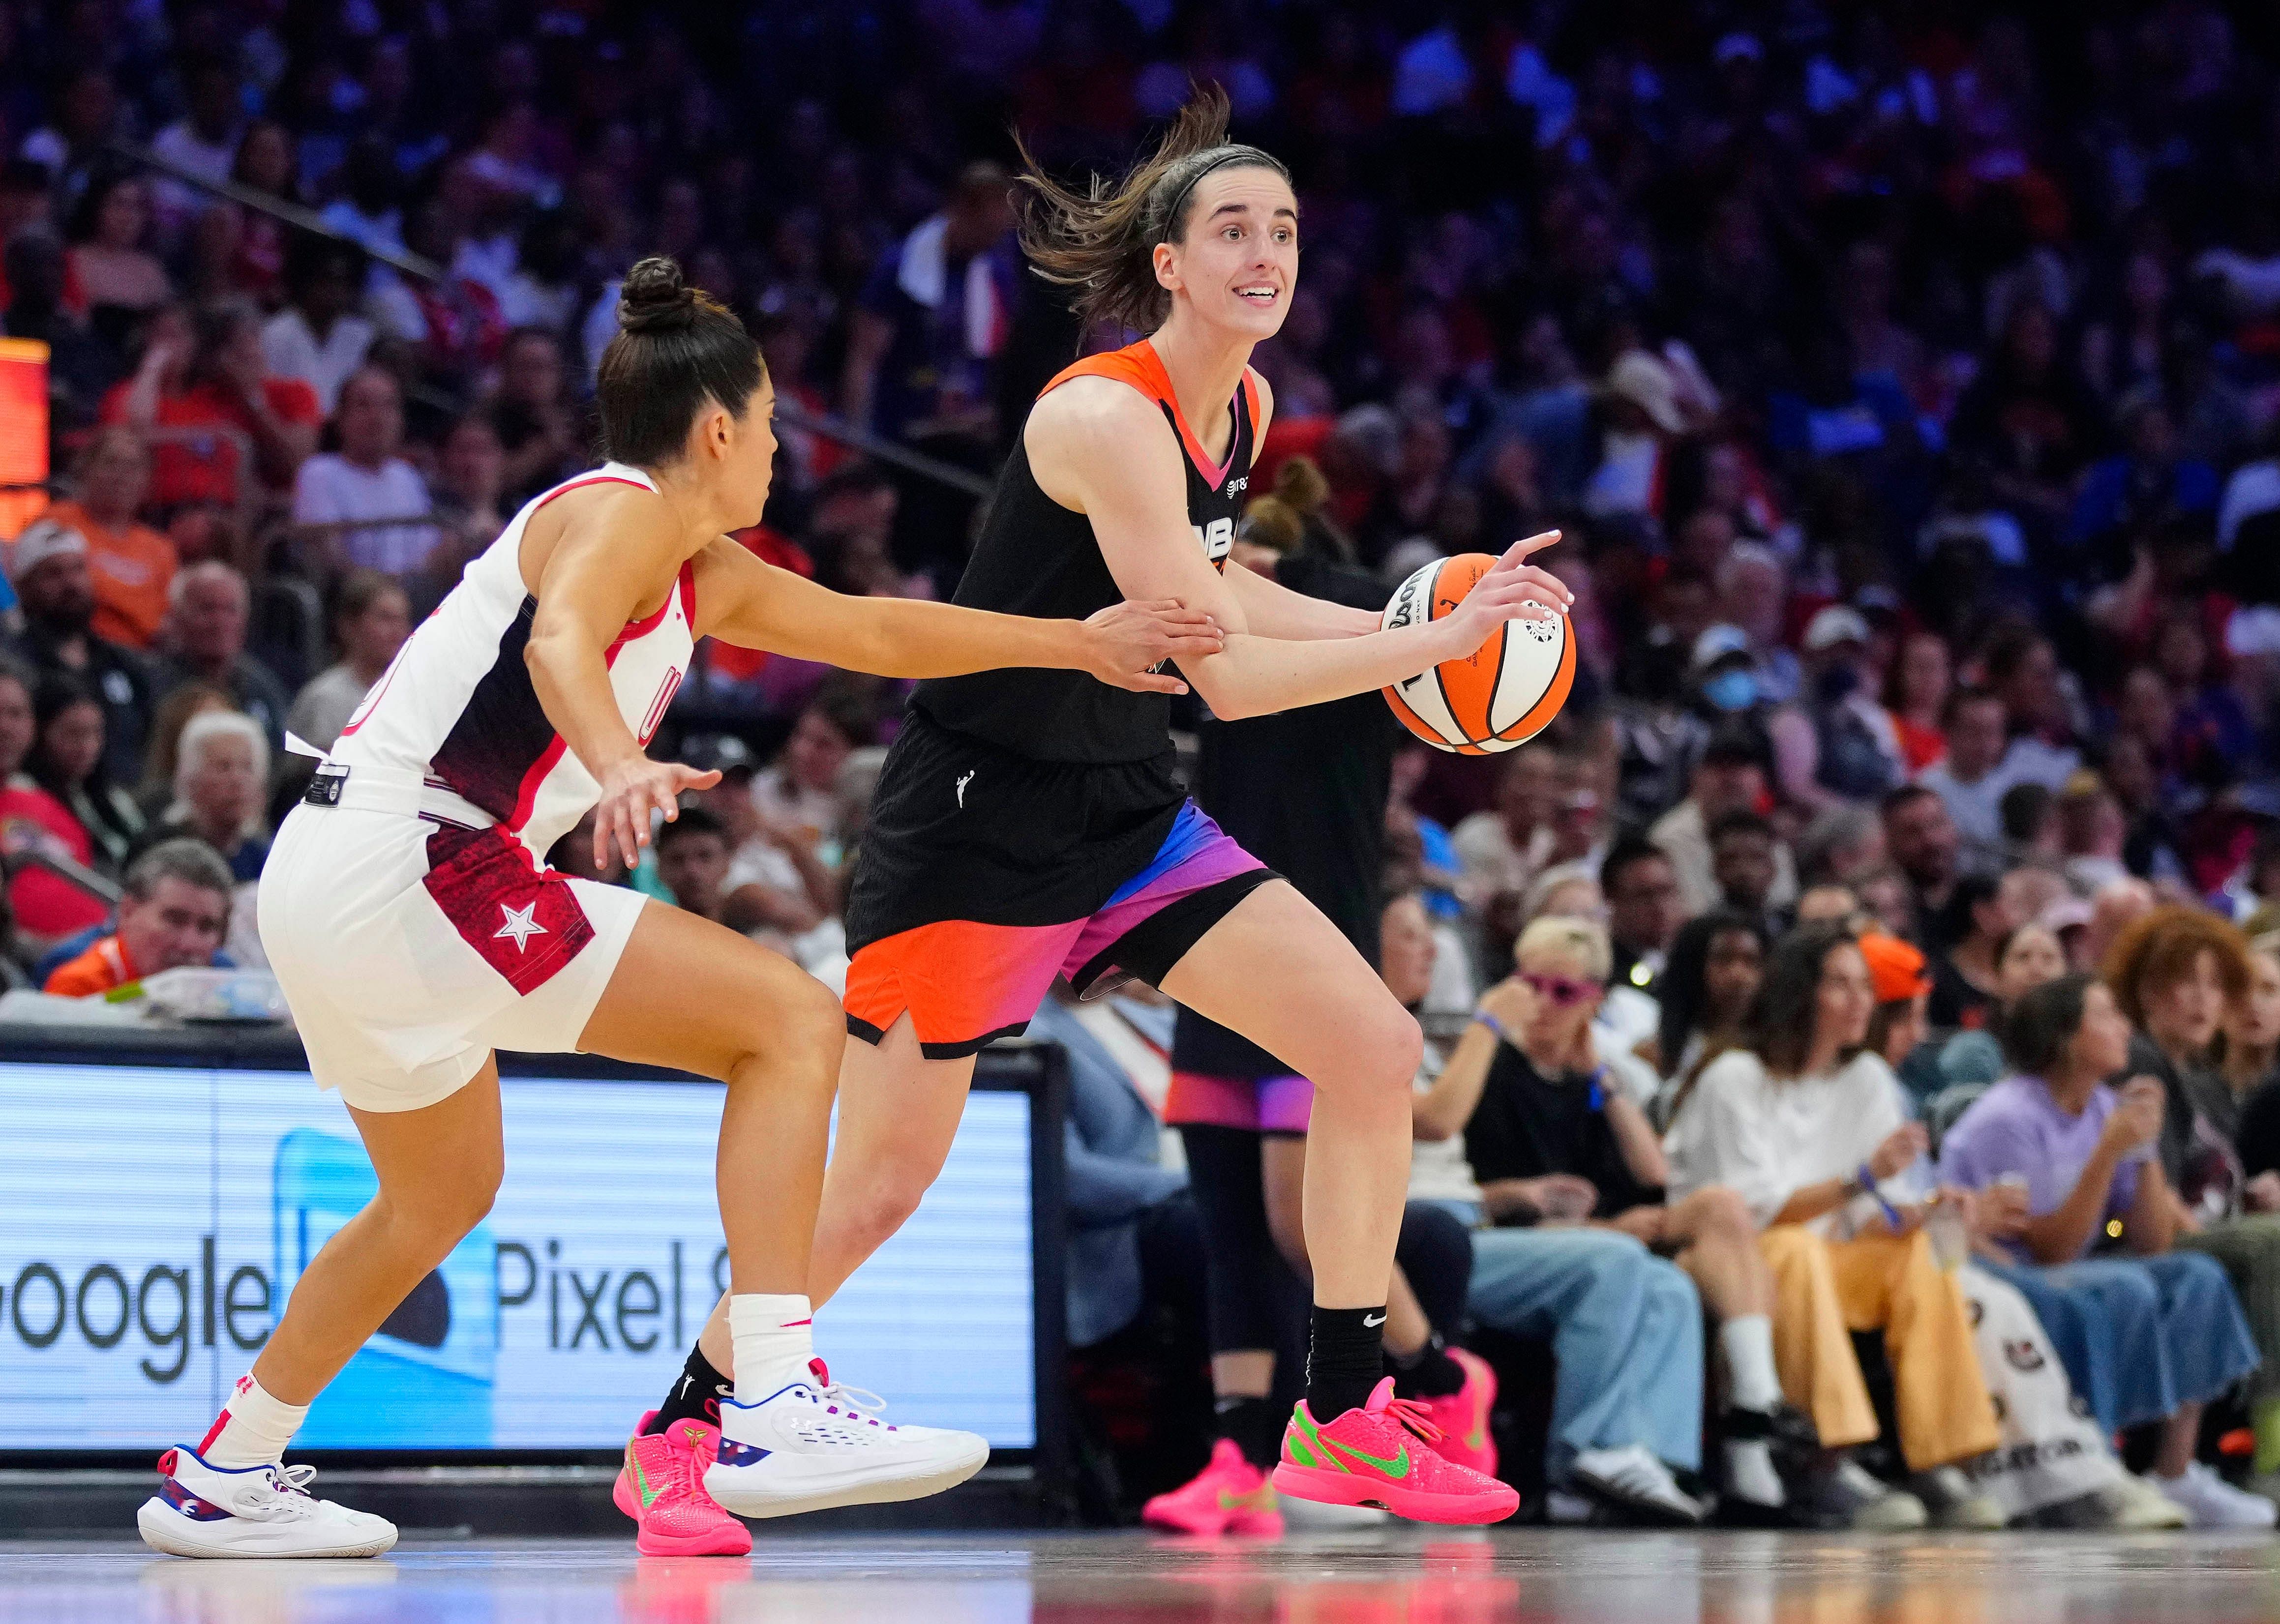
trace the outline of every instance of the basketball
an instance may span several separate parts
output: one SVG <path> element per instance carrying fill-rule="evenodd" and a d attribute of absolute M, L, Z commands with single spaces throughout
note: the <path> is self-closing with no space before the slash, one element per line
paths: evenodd
<path fill-rule="evenodd" d="M 1383 691 L 1398 718 L 1416 736 L 1442 750 L 1469 755 L 1497 754 L 1524 743 L 1545 727 L 1565 704 L 1574 679 L 1576 654 L 1565 616 L 1514 619 L 1499 627 L 1471 656 L 1449 660 Z M 1488 554 L 1467 554 L 1432 562 L 1410 575 L 1392 596 L 1381 620 L 1387 630 L 1450 614 L 1497 560 Z"/>

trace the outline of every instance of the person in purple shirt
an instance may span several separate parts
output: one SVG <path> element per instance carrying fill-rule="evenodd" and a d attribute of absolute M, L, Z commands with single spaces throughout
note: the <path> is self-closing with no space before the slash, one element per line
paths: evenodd
<path fill-rule="evenodd" d="M 1950 1128 L 1940 1149 L 1942 1181 L 1976 1189 L 2025 1181 L 2025 1209 L 2008 1224 L 2007 1259 L 1987 1264 L 2030 1298 L 2079 1393 L 2107 1432 L 2159 1420 L 2165 1422 L 2150 1482 L 2201 1527 L 2272 1527 L 2273 1502 L 2233 1489 L 2193 1459 L 2203 1406 L 2258 1366 L 2259 1355 L 2245 1317 L 2224 1271 L 2199 1254 L 2170 1251 L 2184 1212 L 2151 1150 L 2161 1128 L 2165 1095 L 2155 1080 L 2133 1076 L 2118 1090 L 2104 1081 L 2127 1065 L 2130 1028 L 2107 989 L 2092 977 L 2076 974 L 2033 989 L 2017 999 L 2005 1024 L 2005 1051 L 2014 1074 L 1994 1085 Z M 2117 1234 L 2122 1251 L 2092 1252 Z"/>

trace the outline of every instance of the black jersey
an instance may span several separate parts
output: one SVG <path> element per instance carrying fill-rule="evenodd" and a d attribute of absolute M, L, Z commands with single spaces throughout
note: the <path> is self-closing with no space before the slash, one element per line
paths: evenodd
<path fill-rule="evenodd" d="M 912 697 L 914 708 L 942 727 L 1036 760 L 1074 763 L 1133 763 L 1158 758 L 1168 749 L 1169 697 L 1113 688 L 1082 672 L 1015 668 L 923 681 Z M 983 531 L 952 600 L 962 606 L 1040 618 L 1084 619 L 1121 600 L 1087 516 L 1061 506 L 1040 489 L 1019 443 L 1000 474 Z M 1185 453 L 1189 517 L 1198 542 L 1214 567 L 1223 569 L 1249 479 L 1258 427 L 1258 384 L 1248 368 L 1229 408 L 1234 428 L 1225 466 L 1213 467 L 1182 415 L 1162 362 L 1145 339 L 1123 350 L 1087 358 L 1054 377 L 1045 392 L 1078 375 L 1110 377 L 1140 390 L 1156 403 Z"/>
<path fill-rule="evenodd" d="M 1201 727 L 1194 794 L 1197 804 L 1245 849 L 1288 878 L 1375 966 L 1378 960 L 1385 818 L 1393 753 L 1405 734 L 1381 694 L 1373 692 L 1234 722 L 1207 720 Z M 1175 1069 L 1218 1077 L 1259 1078 L 1287 1073 L 1287 1066 L 1237 1035 L 1182 1007 L 1178 1012 L 1173 1060 Z M 1376 612 L 1390 596 L 1386 586 L 1366 573 L 1303 555 L 1282 558 L 1276 568 L 1279 583 L 1307 596 Z"/>

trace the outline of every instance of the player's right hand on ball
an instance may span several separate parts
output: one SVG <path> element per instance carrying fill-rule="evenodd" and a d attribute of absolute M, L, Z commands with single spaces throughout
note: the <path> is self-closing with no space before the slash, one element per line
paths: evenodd
<path fill-rule="evenodd" d="M 686 790 L 709 789 L 721 781 L 719 770 L 700 772 L 683 764 L 655 761 L 637 755 L 609 770 L 604 776 L 595 817 L 594 853 L 597 870 L 607 869 L 611 845 L 615 843 L 628 871 L 638 866 L 642 848 L 649 843 L 653 820 L 660 814 L 667 822 L 678 818 L 678 795 Z"/>
<path fill-rule="evenodd" d="M 1225 639 L 1214 619 L 1204 611 L 1188 609 L 1174 599 L 1120 602 L 1095 613 L 1082 623 L 1087 670 L 1101 681 L 1134 691 L 1183 694 L 1187 684 L 1153 670 L 1167 659 L 1200 658 L 1221 651 Z"/>
<path fill-rule="evenodd" d="M 1485 643 L 1497 627 L 1514 619 L 1564 615 L 1573 604 L 1573 595 L 1557 577 L 1527 561 L 1533 553 L 1558 543 L 1562 533 L 1553 529 L 1516 542 L 1464 596 L 1459 606 L 1442 620 L 1450 628 L 1451 643 L 1467 656 Z"/>

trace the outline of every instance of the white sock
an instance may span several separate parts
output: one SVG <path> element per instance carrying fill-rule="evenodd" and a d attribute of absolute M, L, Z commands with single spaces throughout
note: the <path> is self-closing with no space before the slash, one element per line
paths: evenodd
<path fill-rule="evenodd" d="M 1770 1412 L 1784 1399 L 1777 1372 L 1769 1317 L 1760 1313 L 1728 1318 L 1719 1328 L 1719 1342 L 1727 1366 L 1730 1400 L 1736 1407 Z"/>
<path fill-rule="evenodd" d="M 744 1405 L 758 1404 L 792 1382 L 810 1380 L 809 1360 L 813 1358 L 812 1311 L 807 1296 L 790 1294 L 738 1294 L 729 1298 L 729 1322 L 734 1345 L 736 1401 Z"/>
<path fill-rule="evenodd" d="M 250 1374 L 242 1378 L 199 1453 L 212 1466 L 235 1468 L 280 1464 L 285 1449 L 308 1414 L 308 1406 L 287 1405 L 266 1392 Z"/>
<path fill-rule="evenodd" d="M 1729 1440 L 1725 1446 L 1729 1474 L 1729 1485 L 1735 1497 L 1762 1505 L 1778 1506 L 1785 1504 L 1785 1490 L 1773 1463 L 1768 1441 L 1762 1439 Z"/>

